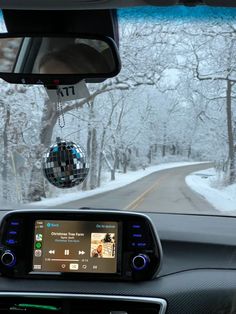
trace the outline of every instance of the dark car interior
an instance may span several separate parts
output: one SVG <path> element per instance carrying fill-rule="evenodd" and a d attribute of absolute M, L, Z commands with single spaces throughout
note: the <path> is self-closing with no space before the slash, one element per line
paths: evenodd
<path fill-rule="evenodd" d="M 25 313 L 116 314 L 186 314 L 235 313 L 234 305 L 236 298 L 236 217 L 187 214 L 169 213 L 138 212 L 115 210 L 116 204 L 113 208 L 105 209 L 87 208 L 68 210 L 64 209 L 0 210 L 0 313 Z M 0 4 L 8 30 L 12 37 L 31 36 L 36 38 L 45 36 L 52 37 L 80 34 L 106 36 L 112 39 L 117 55 L 119 51 L 119 38 L 116 9 L 125 7 L 146 6 L 172 6 L 176 5 L 191 6 L 200 5 L 230 7 L 236 6 L 235 0 L 57 0 L 43 0 L 39 1 L 21 0 L 0 0 Z M 109 258 L 99 259 L 99 247 L 89 250 L 90 241 L 95 243 L 99 228 L 103 230 Z M 24 75 L 9 73 L 0 76 L 10 83 L 21 83 L 23 76 L 27 84 L 36 84 L 37 74 Z M 69 253 L 65 244 L 70 242 L 72 250 L 77 250 L 82 262 L 78 272 L 78 263 L 66 259 Z M 50 88 L 56 88 L 53 74 L 40 78 L 42 84 Z M 76 84 L 81 77 L 61 75 L 59 79 L 67 84 Z M 92 77 L 83 77 L 88 82 L 102 82 L 107 78 L 101 75 Z M 117 70 L 111 75 L 115 76 L 120 70 L 120 60 L 117 56 Z M 61 259 L 54 260 L 55 250 L 59 250 Z M 42 237 L 45 260 L 41 258 Z M 31 49 L 39 43 L 34 39 Z M 90 250 L 89 258 L 82 257 Z"/>

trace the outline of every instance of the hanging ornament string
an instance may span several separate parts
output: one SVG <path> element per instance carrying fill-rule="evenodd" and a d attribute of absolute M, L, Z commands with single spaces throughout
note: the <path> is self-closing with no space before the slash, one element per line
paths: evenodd
<path fill-rule="evenodd" d="M 58 87 L 57 92 L 57 99 L 58 97 L 57 101 L 56 106 L 57 104 L 58 120 L 58 124 L 61 129 L 63 129 L 65 126 L 65 119 L 63 110 L 61 97 L 60 90 Z"/>

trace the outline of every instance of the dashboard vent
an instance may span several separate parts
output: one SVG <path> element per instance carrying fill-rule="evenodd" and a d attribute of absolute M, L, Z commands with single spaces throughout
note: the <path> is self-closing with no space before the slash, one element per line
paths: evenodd
<path fill-rule="evenodd" d="M 34 314 L 35 313 L 44 313 L 48 311 L 53 311 L 54 313 L 81 314 L 160 314 L 164 314 L 166 309 L 166 300 L 154 298 L 112 296 L 90 295 L 85 296 L 58 294 L 42 294 L 38 293 L 36 298 L 34 294 L 25 292 L 24 296 L 19 293 L 13 293 L 10 295 L 0 293 L 0 313 L 17 313 L 21 312 Z M 42 297 L 39 295 L 45 295 Z"/>
<path fill-rule="evenodd" d="M 159 314 L 160 312 L 160 307 L 159 305 L 149 304 L 144 304 L 137 302 L 138 303 L 129 302 L 113 301 L 101 300 L 97 300 L 93 305 L 92 303 L 94 302 L 87 302 L 90 303 L 83 306 L 80 302 L 72 302 L 70 310 L 70 314 L 78 314 L 78 308 L 80 314 L 136 314 Z"/>

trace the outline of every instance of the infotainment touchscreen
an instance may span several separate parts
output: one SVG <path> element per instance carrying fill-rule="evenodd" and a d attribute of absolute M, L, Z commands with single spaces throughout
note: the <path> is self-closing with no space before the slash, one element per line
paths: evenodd
<path fill-rule="evenodd" d="M 35 220 L 34 234 L 33 267 L 33 272 L 68 272 L 91 273 L 117 273 L 117 258 L 118 228 L 118 222 L 102 221 L 79 221 L 47 220 Z"/>

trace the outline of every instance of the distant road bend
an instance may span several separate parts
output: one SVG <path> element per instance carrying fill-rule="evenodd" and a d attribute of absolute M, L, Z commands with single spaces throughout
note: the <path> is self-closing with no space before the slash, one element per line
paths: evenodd
<path fill-rule="evenodd" d="M 121 209 L 135 211 L 147 211 L 179 213 L 217 214 L 217 211 L 200 195 L 190 189 L 185 182 L 185 177 L 193 172 L 203 170 L 211 167 L 213 164 L 198 164 L 196 165 L 186 166 L 158 171 L 121 188 L 79 200 L 66 203 L 57 208 L 77 208 L 81 207 Z"/>

